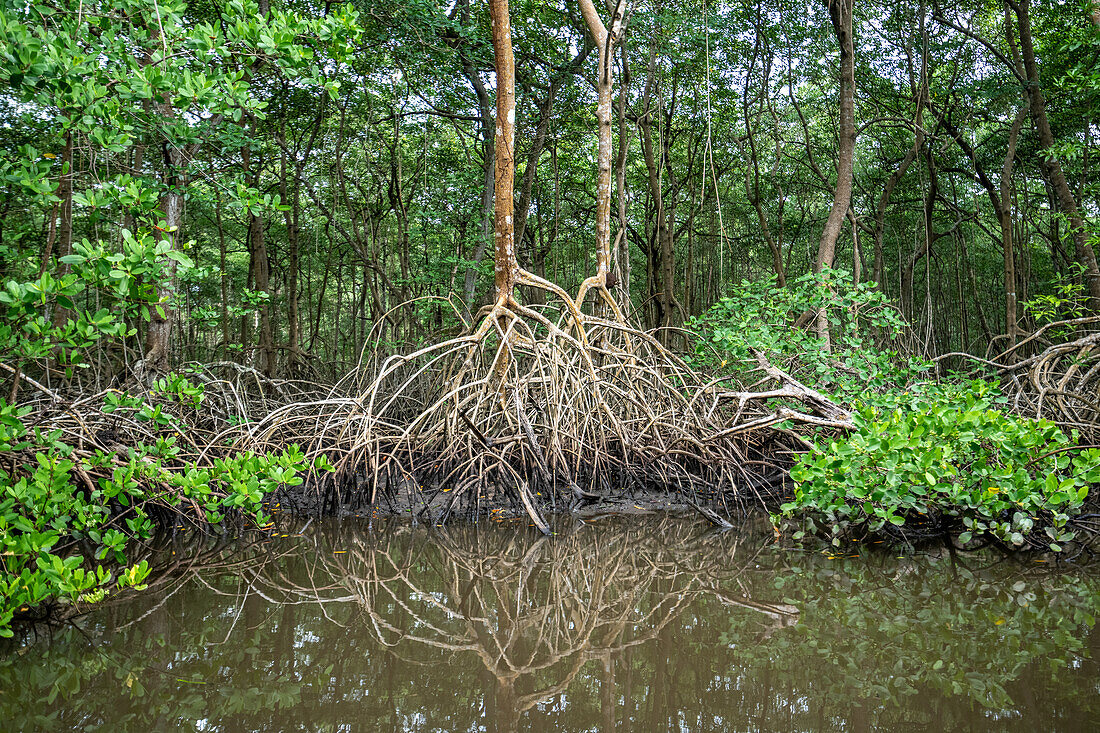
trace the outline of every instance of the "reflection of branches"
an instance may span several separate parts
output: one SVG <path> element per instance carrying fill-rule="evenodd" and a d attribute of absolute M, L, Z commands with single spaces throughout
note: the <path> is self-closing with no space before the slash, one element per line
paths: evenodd
<path fill-rule="evenodd" d="M 734 597 L 727 589 L 760 552 L 741 549 L 742 539 L 702 532 L 698 525 L 669 518 L 655 525 L 631 523 L 606 532 L 603 523 L 573 525 L 551 539 L 495 526 L 490 530 L 467 523 L 428 535 L 424 530 L 396 523 L 378 536 L 342 532 L 330 536 L 319 533 L 317 561 L 311 572 L 325 580 L 304 588 L 279 570 L 256 578 L 287 597 L 357 603 L 375 638 L 408 663 L 426 663 L 436 657 L 417 654 L 422 648 L 474 655 L 497 681 L 497 705 L 506 720 L 565 690 L 589 659 L 610 660 L 613 655 L 653 639 L 700 596 L 709 594 L 725 604 L 762 613 L 772 630 L 790 624 L 799 613 L 794 607 Z"/>
<path fill-rule="evenodd" d="M 142 596 L 157 599 L 156 604 L 138 617 L 129 621 L 120 628 L 135 624 L 158 610 L 177 592 L 193 580 L 201 581 L 201 576 L 213 572 L 241 572 L 289 553 L 285 551 L 277 555 L 260 546 L 262 537 L 259 533 L 247 534 L 243 537 L 202 532 L 178 532 L 165 539 L 137 547 L 129 559 L 131 563 L 149 562 L 151 572 L 143 584 Z M 125 589 L 111 593 L 106 599 L 89 605 L 79 603 L 70 607 L 58 609 L 44 621 L 55 623 L 68 623 L 92 610 L 127 605 L 133 602 L 134 589 Z"/>

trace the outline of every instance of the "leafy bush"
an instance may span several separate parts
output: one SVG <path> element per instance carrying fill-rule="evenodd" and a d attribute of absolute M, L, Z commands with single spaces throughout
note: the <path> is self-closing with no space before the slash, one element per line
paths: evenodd
<path fill-rule="evenodd" d="M 789 282 L 785 288 L 778 287 L 774 277 L 754 282 L 742 281 L 734 296 L 722 298 L 703 315 L 688 322 L 687 326 L 697 334 L 695 362 L 721 368 L 755 362 L 753 351 L 758 350 L 800 380 L 844 400 L 879 392 L 917 379 L 931 366 L 919 360 L 903 358 L 887 347 L 904 329 L 904 320 L 872 283 L 854 285 L 848 271 L 826 270 L 819 274 L 808 274 Z M 793 327 L 800 315 L 826 307 L 831 326 L 832 352 L 826 352 L 811 329 Z"/>
<path fill-rule="evenodd" d="M 197 463 L 181 454 L 176 437 L 189 429 L 178 413 L 201 409 L 204 388 L 174 373 L 156 380 L 138 395 L 108 389 L 94 409 L 147 428 L 146 437 L 110 451 L 75 452 L 72 437 L 60 430 L 27 427 L 38 419 L 30 407 L 0 399 L 0 636 L 10 636 L 13 617 L 42 604 L 96 602 L 116 588 L 139 587 L 149 571 L 144 562 L 128 566 L 127 552 L 134 542 L 151 537 L 157 516 L 176 519 L 198 509 L 197 522 L 217 524 L 229 514 L 263 520 L 261 502 L 277 485 L 302 483 L 296 474 L 308 467 L 296 447 L 278 455 L 258 456 L 247 453 Z M 66 259 L 74 271 L 57 279 L 47 273 L 30 282 L 6 281 L 0 291 L 0 352 L 15 358 L 15 371 L 54 359 L 70 377 L 87 366 L 89 348 L 132 335 L 126 320 L 149 317 L 151 309 L 162 309 L 153 283 L 164 276 L 161 255 L 173 255 L 148 232 L 136 238 L 125 231 L 120 253 L 107 253 L 101 245 L 78 244 Z M 107 306 L 92 314 L 78 307 L 78 296 L 90 290 Z M 56 319 L 56 308 L 65 308 L 68 318 Z M 186 268 L 189 261 L 179 255 L 179 266 Z"/>
<path fill-rule="evenodd" d="M 154 513 L 168 511 L 182 517 L 188 507 L 202 511 L 201 522 L 220 523 L 229 512 L 263 522 L 262 500 L 279 485 L 298 485 L 303 480 L 296 475 L 307 468 L 304 456 L 294 447 L 280 454 L 261 456 L 246 453 L 215 459 L 204 467 L 182 460 L 174 437 L 159 438 L 152 445 L 141 444 L 125 449 L 125 457 L 97 450 L 91 457 L 79 458 L 62 439 L 61 431 L 29 431 L 22 421 L 30 408 L 10 406 L 0 399 L 0 467 L 0 518 L 0 636 L 12 636 L 10 625 L 15 614 L 48 602 L 78 603 L 100 601 L 112 588 L 139 587 L 149 570 L 144 561 L 127 567 L 127 548 L 133 541 L 150 538 L 155 528 Z M 117 565 L 117 570 L 86 562 L 85 555 Z"/>
<path fill-rule="evenodd" d="M 198 522 L 221 523 L 228 513 L 265 521 L 262 505 L 265 496 L 279 486 L 301 484 L 297 474 L 309 467 L 296 446 L 272 456 L 256 456 L 249 452 L 213 460 L 204 467 L 182 459 L 174 437 L 159 438 L 151 445 L 138 445 L 125 449 L 125 455 L 98 450 L 88 458 L 78 458 L 59 431 L 28 430 L 22 421 L 31 408 L 9 405 L 0 399 L 0 468 L 0 524 L 0 636 L 12 636 L 10 625 L 15 614 L 47 602 L 79 603 L 100 601 L 113 588 L 139 587 L 149 571 L 144 561 L 128 567 L 127 549 L 134 541 L 152 537 L 156 511 L 182 517 L 190 506 L 203 513 Z M 180 394 L 195 393 L 195 387 L 180 386 Z M 185 386 L 187 381 L 169 377 L 166 381 Z M 86 555 L 96 559 L 97 565 L 89 565 Z M 118 566 L 114 571 L 102 561 Z"/>
<path fill-rule="evenodd" d="M 1081 449 L 1052 422 L 1010 416 L 994 408 L 993 388 L 983 382 L 960 386 L 940 387 L 898 396 L 894 407 L 859 406 L 854 415 L 855 431 L 801 456 L 790 474 L 796 485 L 794 500 L 781 506 L 782 517 L 805 511 L 806 530 L 826 529 L 837 545 L 841 536 L 858 530 L 875 531 L 903 526 L 910 539 L 927 533 L 960 532 L 959 540 L 963 545 L 980 536 L 1013 548 L 1047 548 L 1057 551 L 1076 536 L 1067 524 L 1083 505 L 1091 485 L 1100 482 L 1100 449 Z"/>

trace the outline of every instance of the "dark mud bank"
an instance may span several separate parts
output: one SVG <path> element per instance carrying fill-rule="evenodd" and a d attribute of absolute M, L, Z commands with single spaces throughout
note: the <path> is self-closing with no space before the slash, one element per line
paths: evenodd
<path fill-rule="evenodd" d="M 342 487 L 331 481 L 313 481 L 294 487 L 283 486 L 270 495 L 266 503 L 269 511 L 275 514 L 305 517 L 408 517 L 414 521 L 435 524 L 458 520 L 530 520 L 530 513 L 515 490 L 488 487 L 475 496 L 470 492 L 456 498 L 448 488 L 422 489 L 409 482 L 399 485 L 380 485 L 373 487 L 364 479 Z M 586 518 L 608 514 L 623 515 L 641 515 L 664 512 L 697 514 L 716 524 L 726 525 L 727 521 L 754 511 L 776 508 L 792 491 L 787 476 L 775 476 L 771 483 L 740 495 L 679 491 L 660 488 L 611 491 L 592 499 L 577 501 L 559 491 L 531 491 L 532 509 L 540 516 L 568 514 Z"/>

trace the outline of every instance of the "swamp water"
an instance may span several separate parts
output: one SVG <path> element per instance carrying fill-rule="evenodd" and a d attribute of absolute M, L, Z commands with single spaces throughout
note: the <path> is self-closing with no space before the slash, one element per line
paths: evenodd
<path fill-rule="evenodd" d="M 779 547 L 764 524 L 719 533 L 689 517 L 634 516 L 559 520 L 558 535 L 545 540 L 523 523 L 456 524 L 432 530 L 392 521 L 284 522 L 275 535 L 220 548 L 175 546 L 158 557 L 177 566 L 143 593 L 114 601 L 61 628 L 0 651 L 0 730 L 220 731 L 735 730 L 1095 730 L 1100 718 L 1100 633 L 1092 623 L 1100 608 L 1100 567 L 1062 567 L 983 554 L 952 557 L 938 552 L 903 557 L 879 551 L 838 555 Z"/>

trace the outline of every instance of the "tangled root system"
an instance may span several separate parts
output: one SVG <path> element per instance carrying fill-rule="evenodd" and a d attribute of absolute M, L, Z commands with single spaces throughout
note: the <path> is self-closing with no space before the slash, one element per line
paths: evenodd
<path fill-rule="evenodd" d="M 263 449 L 296 442 L 313 454 L 326 454 L 336 467 L 333 487 L 365 493 L 373 505 L 381 494 L 405 494 L 409 509 L 442 518 L 456 511 L 474 512 L 507 506 L 527 513 L 539 528 L 548 531 L 541 511 L 621 496 L 640 490 L 670 492 L 686 503 L 720 505 L 756 496 L 783 479 L 781 433 L 729 429 L 726 405 L 732 393 L 723 393 L 650 335 L 621 321 L 583 315 L 570 306 L 555 320 L 538 310 L 502 298 L 471 333 L 382 360 L 370 373 L 370 381 L 352 382 L 343 394 L 278 408 L 248 432 L 245 441 Z M 754 418 L 762 427 L 777 421 L 749 414 L 739 400 L 738 420 Z"/>
<path fill-rule="evenodd" d="M 1087 316 L 1046 324 L 999 355 L 983 359 L 967 354 L 946 354 L 937 358 L 936 362 L 957 356 L 978 363 L 981 369 L 990 370 L 999 378 L 1015 412 L 1030 417 L 1047 419 L 1057 423 L 1068 431 L 1077 431 L 1084 443 L 1100 444 L 1100 322 L 1100 316 Z"/>

